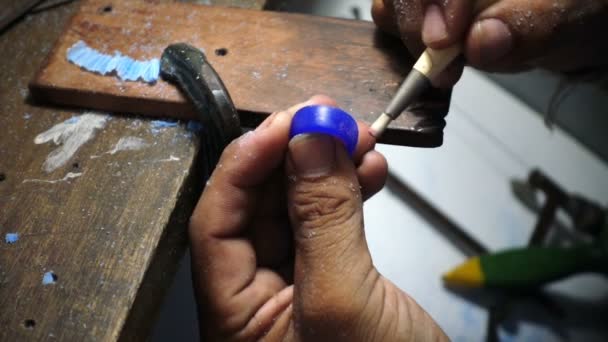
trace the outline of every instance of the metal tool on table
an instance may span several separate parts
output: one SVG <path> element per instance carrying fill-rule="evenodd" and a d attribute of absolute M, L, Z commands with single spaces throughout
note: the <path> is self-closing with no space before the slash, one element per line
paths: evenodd
<path fill-rule="evenodd" d="M 215 167 L 223 150 L 232 140 L 241 135 L 242 131 L 238 114 L 231 98 L 219 75 L 209 63 L 204 53 L 196 48 L 184 43 L 169 45 L 164 51 L 161 58 L 161 73 L 162 77 L 178 85 L 192 103 L 203 126 L 204 134 L 201 149 L 205 155 L 204 162 L 204 175 L 208 178 Z"/>

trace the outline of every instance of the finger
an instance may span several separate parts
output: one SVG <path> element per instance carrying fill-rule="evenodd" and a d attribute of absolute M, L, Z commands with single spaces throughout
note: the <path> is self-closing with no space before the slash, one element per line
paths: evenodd
<path fill-rule="evenodd" d="M 432 81 L 433 86 L 438 88 L 447 89 L 453 87 L 458 81 L 461 77 L 464 69 L 465 63 L 464 57 L 457 58 L 448 65 L 444 71 L 443 71 L 434 79 Z"/>
<path fill-rule="evenodd" d="M 424 17 L 424 6 L 421 0 L 405 0 L 401 1 L 385 0 L 385 4 L 392 3 L 392 5 L 400 36 L 410 53 L 414 58 L 418 58 L 426 47 L 422 41 L 421 31 Z"/>
<path fill-rule="evenodd" d="M 294 301 L 294 311 L 304 316 L 322 314 L 325 309 L 346 315 L 345 320 L 353 319 L 349 315 L 355 312 L 360 312 L 377 278 L 377 273 L 374 269 L 364 236 L 363 225 L 362 198 L 354 164 L 346 152 L 344 146 L 328 135 L 313 134 L 297 136 L 290 141 L 286 163 L 286 173 L 289 177 L 288 186 L 288 206 L 294 237 L 296 255 L 294 281 L 295 288 Z M 315 321 L 315 317 L 307 316 L 302 321 Z"/>
<path fill-rule="evenodd" d="M 380 29 L 386 32 L 398 37 L 399 31 L 395 17 L 394 8 L 391 1 L 378 0 L 374 0 L 372 4 L 371 14 L 374 22 Z"/>
<path fill-rule="evenodd" d="M 286 315 L 291 316 L 291 311 L 289 309 L 293 300 L 293 286 L 289 286 L 284 288 L 267 301 L 255 314 L 255 316 L 251 319 L 243 330 L 245 332 L 256 332 L 248 334 L 242 333 L 233 340 L 239 341 L 241 340 L 246 341 L 251 340 L 278 341 L 284 339 L 272 338 L 278 336 L 283 336 L 289 325 L 285 320 Z M 264 322 L 273 322 L 272 326 L 263 328 L 260 326 Z M 255 339 L 247 338 L 254 335 Z M 263 335 L 264 339 L 260 339 Z"/>
<path fill-rule="evenodd" d="M 256 256 L 258 266 L 271 268 L 278 271 L 287 283 L 292 282 L 293 274 L 293 238 L 288 219 L 286 203 L 282 201 L 262 201 L 261 206 L 257 211 L 251 227 L 251 239 Z M 273 198 L 279 198 L 285 194 L 285 188 L 283 182 L 283 173 L 278 177 L 272 177 L 277 180 L 260 192 L 260 197 Z M 355 155 L 360 162 L 364 154 L 373 149 L 376 140 L 367 134 L 360 134 Z M 323 95 L 317 95 L 311 99 L 313 103 L 337 106 L 334 100 Z M 366 123 L 358 122 L 359 132 L 366 132 L 369 128 Z M 296 112 L 301 106 L 293 107 L 289 112 Z"/>
<path fill-rule="evenodd" d="M 292 235 L 287 214 L 287 208 L 284 200 L 285 192 L 283 173 L 277 174 L 276 181 L 261 190 L 258 196 L 260 205 L 251 221 L 247 235 L 251 241 L 256 256 L 257 266 L 278 270 L 290 257 L 292 253 Z M 274 184 L 279 182 L 280 180 L 281 184 Z M 287 281 L 285 277 L 283 279 Z"/>
<path fill-rule="evenodd" d="M 254 187 L 262 185 L 276 171 L 283 160 L 289 138 L 289 130 L 294 113 L 302 107 L 313 104 L 335 105 L 334 101 L 327 97 L 318 95 L 313 97 L 308 101 L 294 106 L 285 111 L 274 113 L 263 122 L 256 130 L 247 133 L 231 143 L 224 151 L 192 216 L 193 224 L 202 221 L 201 215 L 207 215 L 204 219 L 206 230 L 193 229 L 193 234 L 202 233 L 218 237 L 235 235 L 241 232 L 247 220 L 256 208 L 250 204 L 257 202 L 258 193 Z"/>
<path fill-rule="evenodd" d="M 321 105 L 336 106 L 336 102 L 331 98 L 325 95 L 318 94 L 313 96 L 307 101 L 296 105 L 291 107 L 285 111 L 281 112 L 276 112 L 272 114 L 261 123 L 256 130 L 262 130 L 271 125 L 274 121 L 277 116 L 281 116 L 289 119 L 289 125 L 291 122 L 291 117 L 300 109 L 305 106 L 315 104 Z"/>
<path fill-rule="evenodd" d="M 362 161 L 363 156 L 368 152 L 374 149 L 376 142 L 375 138 L 369 133 L 370 126 L 366 123 L 357 120 L 358 132 L 358 141 L 353 155 L 353 159 L 356 165 L 360 165 Z"/>
<path fill-rule="evenodd" d="M 423 0 L 424 10 L 424 17 L 422 25 L 422 39 L 426 46 L 436 49 L 442 49 L 461 42 L 469 28 L 473 15 L 473 0 Z"/>
<path fill-rule="evenodd" d="M 228 332 L 241 331 L 258 309 L 286 284 L 276 273 L 257 269 L 256 255 L 251 242 L 244 238 L 246 229 L 260 203 L 260 189 L 282 164 L 287 146 L 289 127 L 294 112 L 303 106 L 313 104 L 330 104 L 328 98 L 318 97 L 282 112 L 278 113 L 269 118 L 266 123 L 254 131 L 246 134 L 233 142 L 225 149 L 191 218 L 189 229 L 192 255 L 194 280 L 197 291 L 197 296 L 209 314 L 210 323 L 205 325 L 212 333 L 217 331 Z"/>
<path fill-rule="evenodd" d="M 386 159 L 382 154 L 376 151 L 370 151 L 364 155 L 361 164 L 356 171 L 358 180 L 361 187 L 361 191 L 364 201 L 370 198 L 378 192 L 384 187 L 388 173 L 388 167 Z"/>
<path fill-rule="evenodd" d="M 606 53 L 605 44 L 598 44 L 597 36 L 589 32 L 605 32 L 607 13 L 606 6 L 594 2 L 590 3 L 573 0 L 554 1 L 550 0 L 537 1 L 503 0 L 486 9 L 478 15 L 468 35 L 466 46 L 466 58 L 472 66 L 491 71 L 516 71 L 538 66 L 561 71 L 571 71 L 587 66 L 599 65 L 605 63 Z"/>

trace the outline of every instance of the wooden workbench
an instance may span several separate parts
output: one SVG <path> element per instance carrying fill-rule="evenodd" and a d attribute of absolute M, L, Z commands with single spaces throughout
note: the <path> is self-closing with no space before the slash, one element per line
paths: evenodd
<path fill-rule="evenodd" d="M 144 340 L 155 320 L 157 310 L 186 246 L 187 220 L 202 188 L 196 165 L 198 138 L 181 123 L 175 127 L 152 127 L 150 119 L 116 115 L 102 117 L 105 124 L 72 155 L 66 163 L 48 172 L 42 167 L 53 151 L 62 147 L 51 143 L 35 143 L 36 136 L 83 112 L 38 106 L 29 99 L 27 86 L 78 4 L 76 2 L 25 17 L 0 34 L 0 73 L 3 79 L 0 86 L 0 249 L 0 341 L 42 340 Z M 257 0 L 218 1 L 218 3 L 261 9 L 265 1 Z M 137 149 L 115 149 L 119 139 L 128 137 L 141 143 Z M 43 275 L 51 270 L 56 277 L 56 283 L 43 285 Z M 5 233 L 19 233 L 19 240 L 13 244 L 4 243 Z"/>

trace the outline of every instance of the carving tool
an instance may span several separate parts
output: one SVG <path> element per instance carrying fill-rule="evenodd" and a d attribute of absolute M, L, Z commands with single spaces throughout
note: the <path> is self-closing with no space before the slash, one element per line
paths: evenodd
<path fill-rule="evenodd" d="M 439 50 L 428 48 L 425 50 L 414 65 L 412 70 L 405 79 L 396 93 L 383 112 L 372 125 L 369 133 L 377 139 L 381 136 L 392 121 L 394 120 L 426 90 L 443 70 L 462 52 L 462 44 L 457 44 L 448 48 Z M 476 14 L 492 5 L 497 0 L 476 0 L 473 13 Z"/>

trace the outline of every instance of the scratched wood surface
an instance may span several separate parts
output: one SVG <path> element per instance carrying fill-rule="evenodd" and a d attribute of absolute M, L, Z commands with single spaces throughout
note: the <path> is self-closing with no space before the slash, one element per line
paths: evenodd
<path fill-rule="evenodd" d="M 114 1 L 110 8 L 107 0 L 87 0 L 73 19 L 53 50 L 44 66 L 30 85 L 35 96 L 44 101 L 100 109 L 191 118 L 195 117 L 180 92 L 173 86 L 162 80 L 153 85 L 137 82 L 122 82 L 118 78 L 99 75 L 82 70 L 66 60 L 66 50 L 81 39 L 95 49 L 107 53 L 117 50 L 141 60 L 158 58 L 167 45 L 182 41 L 203 49 L 226 85 L 245 123 L 254 125 L 271 112 L 288 107 L 318 93 L 326 94 L 335 98 L 341 107 L 368 123 L 373 122 L 389 101 L 411 65 L 411 59 L 399 42 L 378 33 L 373 23 L 286 13 L 203 6 L 188 4 L 168 4 L 146 5 L 138 1 Z M 407 144 L 413 122 L 407 116 L 402 116 L 390 126 L 383 142 Z M 450 93 L 432 97 L 431 106 L 442 107 L 446 113 Z M 228 54 L 215 54 L 223 48 Z"/>
<path fill-rule="evenodd" d="M 64 147 L 52 143 L 34 144 L 35 137 L 73 117 L 82 118 L 83 112 L 33 105 L 26 85 L 39 68 L 70 17 L 78 9 L 75 3 L 25 17 L 0 35 L 0 74 L 3 78 L 0 90 L 0 341 L 48 340 L 73 341 L 98 340 L 144 340 L 154 322 L 160 302 L 186 246 L 185 232 L 187 219 L 201 189 L 196 170 L 198 139 L 184 128 L 184 124 L 156 130 L 148 119 L 121 115 L 110 115 L 104 128 L 100 129 L 61 165 L 47 173 L 42 167 L 53 151 Z M 147 145 L 136 150 L 114 150 L 118 141 L 124 137 L 140 138 Z M 43 273 L 53 271 L 58 281 L 51 285 L 42 285 Z M 14 244 L 5 244 L 5 233 L 20 233 L 20 240 Z"/>

